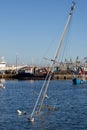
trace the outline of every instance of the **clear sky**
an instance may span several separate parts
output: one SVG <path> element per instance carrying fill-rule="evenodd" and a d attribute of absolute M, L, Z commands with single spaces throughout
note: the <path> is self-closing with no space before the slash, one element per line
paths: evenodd
<path fill-rule="evenodd" d="M 16 55 L 19 63 L 31 64 L 32 62 L 35 64 L 40 64 L 40 60 L 47 55 L 49 50 L 51 49 L 50 53 L 49 54 L 49 58 L 53 58 L 56 47 L 57 49 L 58 42 L 62 33 L 67 20 L 70 9 L 71 8 L 72 0 L 0 0 L 0 56 L 4 56 L 7 62 L 11 64 L 15 63 L 16 59 Z M 73 16 L 70 29 L 69 41 L 70 47 L 70 54 L 71 58 L 76 58 L 78 55 L 81 59 L 82 58 L 87 56 L 86 52 L 87 50 L 87 13 L 87 0 L 74 0 L 76 4 L 76 7 Z M 53 42 L 54 40 L 55 38 L 57 42 Z"/>

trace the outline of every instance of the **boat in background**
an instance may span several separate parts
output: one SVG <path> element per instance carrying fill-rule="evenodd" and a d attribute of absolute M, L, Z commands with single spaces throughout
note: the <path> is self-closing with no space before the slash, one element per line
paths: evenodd
<path fill-rule="evenodd" d="M 86 83 L 86 78 L 85 73 L 83 68 L 79 67 L 78 71 L 77 72 L 78 76 L 79 74 L 78 78 L 75 74 L 74 77 L 72 80 L 74 85 L 82 84 Z"/>
<path fill-rule="evenodd" d="M 47 74 L 36 74 L 24 71 L 25 72 L 19 72 L 15 75 L 13 77 L 14 79 L 23 80 L 34 80 L 39 79 L 40 80 L 45 79 L 46 75 Z"/>
<path fill-rule="evenodd" d="M 77 78 L 73 78 L 73 80 L 72 80 L 74 85 L 82 84 L 86 83 L 86 80 L 84 79 Z"/>
<path fill-rule="evenodd" d="M 7 65 L 7 62 L 6 62 L 4 57 L 0 57 L 0 72 L 3 73 L 6 71 L 7 71 L 11 70 L 16 72 L 17 71 L 25 67 L 27 67 L 26 63 L 25 65 Z"/>

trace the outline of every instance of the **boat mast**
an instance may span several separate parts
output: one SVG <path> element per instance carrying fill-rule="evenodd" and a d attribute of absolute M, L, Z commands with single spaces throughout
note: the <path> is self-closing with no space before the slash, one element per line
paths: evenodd
<path fill-rule="evenodd" d="M 63 42 L 64 40 L 65 35 L 69 24 L 70 22 L 70 20 L 72 16 L 75 6 L 75 4 L 76 3 L 72 2 L 71 10 L 70 11 L 69 16 L 67 21 L 63 32 L 60 40 L 59 45 L 57 49 L 53 60 L 52 59 L 52 64 L 51 64 L 49 72 L 51 72 L 50 77 L 49 75 L 48 81 L 46 85 L 45 92 L 44 90 L 43 98 L 42 98 L 38 112 L 39 113 L 40 113 L 43 102 L 48 88 L 50 81 L 50 80 L 52 76 L 53 67 L 54 67 L 56 60 L 58 56 L 60 50 Z"/>
<path fill-rule="evenodd" d="M 42 106 L 43 103 L 45 98 L 46 94 L 50 81 L 50 80 L 52 76 L 53 69 L 57 58 L 60 50 L 65 36 L 68 26 L 70 22 L 70 20 L 72 16 L 75 6 L 75 4 L 73 1 L 72 4 L 68 19 L 66 23 L 65 27 L 60 40 L 59 45 L 54 56 L 54 60 L 53 58 L 49 71 L 49 73 L 47 75 L 43 84 L 40 92 L 34 107 L 32 112 L 30 118 L 34 118 L 33 117 L 35 111 L 40 98 L 43 90 L 44 88 L 44 91 L 41 102 L 40 101 L 40 106 L 38 110 L 38 113 L 40 113 Z"/>

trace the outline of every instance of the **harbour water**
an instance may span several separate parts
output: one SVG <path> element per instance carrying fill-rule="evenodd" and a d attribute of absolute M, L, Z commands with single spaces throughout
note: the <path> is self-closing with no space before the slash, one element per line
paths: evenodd
<path fill-rule="evenodd" d="M 50 105 L 50 106 L 58 108 L 58 110 L 52 111 L 54 110 L 49 110 L 49 111 L 46 109 L 42 110 L 40 115 L 35 114 L 34 119 L 35 117 L 35 122 L 31 123 L 26 119 L 30 116 L 30 115 L 34 106 L 35 102 L 41 88 L 43 81 L 38 80 L 34 81 L 27 81 L 29 80 L 24 81 L 12 80 L 8 80 L 4 83 L 5 85 L 5 89 L 1 89 L 0 87 L 0 130 L 87 130 L 87 84 L 79 85 L 75 85 L 77 86 L 72 85 L 72 81 L 70 80 L 52 80 L 50 83 L 47 94 L 48 96 L 49 97 L 45 99 L 44 105 Z M 27 115 L 23 115 L 19 116 L 17 113 L 17 109 L 28 112 L 27 113 Z"/>

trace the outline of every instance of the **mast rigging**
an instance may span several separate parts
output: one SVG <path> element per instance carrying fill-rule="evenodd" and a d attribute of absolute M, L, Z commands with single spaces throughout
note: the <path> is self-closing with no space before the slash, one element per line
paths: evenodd
<path fill-rule="evenodd" d="M 46 77 L 43 84 L 37 99 L 32 112 L 30 116 L 30 121 L 34 121 L 34 120 L 33 116 L 39 101 L 41 96 L 42 96 L 42 98 L 40 102 L 40 107 L 39 105 L 38 113 L 40 113 L 42 107 L 46 94 L 48 88 L 52 75 L 54 66 L 56 62 L 56 60 L 58 57 L 59 52 L 63 43 L 64 39 L 68 26 L 70 22 L 70 20 L 72 16 L 73 12 L 75 8 L 75 4 L 76 3 L 72 2 L 71 10 L 70 11 L 66 24 L 63 32 L 59 42 L 59 46 L 57 47 L 56 52 L 53 59 L 51 64 L 50 67 L 49 72 Z M 43 91 L 44 89 L 44 93 Z"/>

